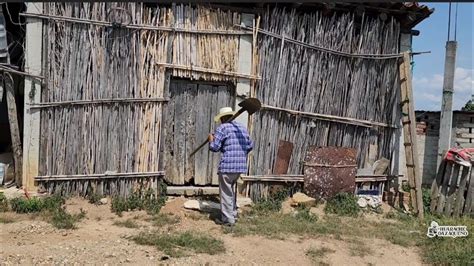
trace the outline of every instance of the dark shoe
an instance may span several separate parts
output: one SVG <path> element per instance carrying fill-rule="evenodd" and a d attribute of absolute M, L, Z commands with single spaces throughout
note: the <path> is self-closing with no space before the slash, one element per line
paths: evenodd
<path fill-rule="evenodd" d="M 234 223 L 225 222 L 218 218 L 215 220 L 215 223 L 219 225 L 228 226 L 230 227 L 234 226 Z"/>

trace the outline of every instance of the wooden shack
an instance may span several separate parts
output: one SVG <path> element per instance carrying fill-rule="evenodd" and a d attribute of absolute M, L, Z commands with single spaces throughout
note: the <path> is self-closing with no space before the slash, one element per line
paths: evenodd
<path fill-rule="evenodd" d="M 376 146 L 375 157 L 394 158 L 400 134 L 400 103 L 398 66 L 402 51 L 411 50 L 412 28 L 433 12 L 425 6 L 399 3 L 335 4 L 305 4 L 201 5 L 130 3 L 29 3 L 27 12 L 19 14 L 27 19 L 25 70 L 40 77 L 25 77 L 24 177 L 23 182 L 29 190 L 39 186 L 51 192 L 58 191 L 84 195 L 94 190 L 107 194 L 126 194 L 138 184 L 155 187 L 158 179 L 164 178 L 169 185 L 216 186 L 218 156 L 204 149 L 190 159 L 189 154 L 216 127 L 212 118 L 222 106 L 236 106 L 243 98 L 256 97 L 262 101 L 263 109 L 251 117 L 243 116 L 239 121 L 247 126 L 256 144 L 250 158 L 249 175 L 273 174 L 279 140 L 291 142 L 293 146 L 287 174 L 300 174 L 305 151 L 309 145 L 356 147 L 358 166 L 365 166 L 370 146 Z"/>

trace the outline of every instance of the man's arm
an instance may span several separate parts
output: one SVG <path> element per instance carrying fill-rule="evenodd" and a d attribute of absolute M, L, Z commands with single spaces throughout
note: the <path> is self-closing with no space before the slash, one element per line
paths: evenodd
<path fill-rule="evenodd" d="M 222 126 L 219 126 L 216 130 L 214 135 L 212 139 L 212 141 L 210 141 L 210 144 L 209 149 L 213 152 L 219 152 L 222 147 L 222 144 L 225 138 L 225 134 L 224 130 Z"/>

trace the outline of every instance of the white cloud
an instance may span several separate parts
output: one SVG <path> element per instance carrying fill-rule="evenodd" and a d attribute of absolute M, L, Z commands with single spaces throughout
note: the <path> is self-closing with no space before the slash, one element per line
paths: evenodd
<path fill-rule="evenodd" d="M 417 109 L 428 110 L 440 110 L 441 106 L 441 100 L 443 84 L 443 74 L 434 74 L 427 77 L 413 77 L 413 85 L 414 89 L 415 105 Z M 474 94 L 474 69 L 468 69 L 460 67 L 455 68 L 454 92 L 453 99 L 453 109 L 457 110 L 463 107 L 465 103 L 469 100 L 472 94 Z"/>

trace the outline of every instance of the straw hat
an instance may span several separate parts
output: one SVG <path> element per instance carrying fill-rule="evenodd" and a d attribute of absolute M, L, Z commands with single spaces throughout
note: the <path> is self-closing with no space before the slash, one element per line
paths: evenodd
<path fill-rule="evenodd" d="M 235 113 L 232 109 L 231 107 L 222 107 L 224 108 L 220 108 L 219 112 L 214 118 L 214 120 L 216 123 L 220 121 L 220 118 L 229 115 L 234 115 Z"/>

